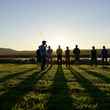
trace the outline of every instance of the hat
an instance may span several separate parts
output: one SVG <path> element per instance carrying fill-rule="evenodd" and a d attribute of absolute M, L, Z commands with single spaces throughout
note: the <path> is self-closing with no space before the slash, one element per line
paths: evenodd
<path fill-rule="evenodd" d="M 45 40 L 41 42 L 43 43 L 43 44 L 47 42 Z"/>

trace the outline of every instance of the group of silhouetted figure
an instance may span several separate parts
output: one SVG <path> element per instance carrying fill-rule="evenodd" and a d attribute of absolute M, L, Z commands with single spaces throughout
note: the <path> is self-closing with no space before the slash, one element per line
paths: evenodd
<path fill-rule="evenodd" d="M 42 41 L 42 43 L 39 47 L 36 52 L 37 59 L 37 63 L 41 65 L 41 70 L 44 70 L 46 66 L 48 66 L 50 63 L 52 66 L 52 57 L 53 49 L 52 51 L 51 46 L 47 46 L 46 41 Z M 93 64 L 97 65 L 97 49 L 96 51 L 95 46 L 93 46 L 91 52 L 91 62 L 92 66 Z M 68 46 L 67 45 L 65 52 L 64 51 L 65 57 L 65 62 L 66 66 L 70 66 L 71 62 L 70 57 L 70 50 Z M 62 64 L 62 57 L 63 51 L 60 46 L 59 44 L 57 51 L 56 49 L 57 60 L 57 64 L 60 65 Z M 75 62 L 79 62 L 80 60 L 80 48 L 79 50 L 78 46 L 77 44 L 73 50 L 74 58 L 75 58 Z M 107 64 L 108 52 L 108 51 L 105 47 L 104 45 L 102 50 L 101 51 L 101 55 L 100 53 L 102 60 L 103 64 L 105 61 Z"/>

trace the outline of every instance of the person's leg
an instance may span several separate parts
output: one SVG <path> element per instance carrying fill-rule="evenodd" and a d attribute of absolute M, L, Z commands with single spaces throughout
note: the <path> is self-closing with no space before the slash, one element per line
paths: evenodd
<path fill-rule="evenodd" d="M 78 63 L 80 60 L 80 56 L 78 54 Z"/>
<path fill-rule="evenodd" d="M 60 56 L 60 64 L 62 64 L 62 56 Z"/>
<path fill-rule="evenodd" d="M 91 67 L 93 64 L 93 60 L 91 60 Z"/>
<path fill-rule="evenodd" d="M 102 63 L 104 63 L 104 57 L 102 57 Z"/>
<path fill-rule="evenodd" d="M 50 57 L 49 64 L 52 65 L 52 57 Z"/>
<path fill-rule="evenodd" d="M 65 62 L 66 64 L 66 68 L 67 66 L 67 58 Z"/>
<path fill-rule="evenodd" d="M 57 63 L 59 66 L 59 56 L 57 56 Z"/>
<path fill-rule="evenodd" d="M 61 62 L 61 58 L 62 57 L 58 56 L 58 63 L 60 66 Z"/>
<path fill-rule="evenodd" d="M 68 57 L 66 57 L 66 68 L 68 65 Z"/>
<path fill-rule="evenodd" d="M 41 66 L 41 71 L 43 68 L 43 60 L 41 56 L 41 64 L 40 62 Z"/>
<path fill-rule="evenodd" d="M 43 64 L 43 60 L 41 63 L 41 70 L 43 70 L 44 65 Z"/>
<path fill-rule="evenodd" d="M 105 59 L 107 64 L 107 57 Z"/>
<path fill-rule="evenodd" d="M 97 57 L 95 57 L 95 62 L 97 66 L 98 61 L 97 63 Z"/>
<path fill-rule="evenodd" d="M 94 59 L 92 55 L 91 62 L 91 67 L 93 65 Z"/>
<path fill-rule="evenodd" d="M 46 57 L 44 57 L 44 68 L 45 70 L 46 62 Z"/>
<path fill-rule="evenodd" d="M 76 62 L 80 61 L 79 60 L 79 57 L 77 55 L 76 57 Z"/>
<path fill-rule="evenodd" d="M 68 64 L 70 68 L 70 56 L 68 59 Z"/>
<path fill-rule="evenodd" d="M 45 57 L 42 58 L 41 70 L 44 70 L 45 65 L 46 61 Z"/>

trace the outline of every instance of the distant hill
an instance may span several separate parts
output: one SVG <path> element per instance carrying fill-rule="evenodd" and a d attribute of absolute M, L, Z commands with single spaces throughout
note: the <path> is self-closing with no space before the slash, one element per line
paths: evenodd
<path fill-rule="evenodd" d="M 11 58 L 16 57 L 14 58 L 19 57 L 34 57 L 35 55 L 35 51 L 17 51 L 13 49 L 7 48 L 0 48 L 0 58 L 7 57 L 13 57 Z M 80 53 L 81 56 L 90 57 L 91 51 L 90 53 L 90 49 L 81 49 L 81 55 Z M 98 57 L 100 55 L 101 51 L 101 49 L 97 49 L 97 51 Z M 108 49 L 109 57 L 110 55 L 110 49 Z M 54 50 L 53 55 L 56 55 L 56 51 L 55 52 Z M 71 51 L 71 55 L 73 55 L 72 49 Z M 64 55 L 64 52 L 63 53 Z"/>
<path fill-rule="evenodd" d="M 17 52 L 18 51 L 8 48 L 0 48 L 0 55 L 9 54 L 13 54 Z"/>
<path fill-rule="evenodd" d="M 0 56 L 14 56 L 15 55 L 20 56 L 18 55 L 23 56 L 24 55 L 25 56 L 26 55 L 31 56 L 35 54 L 35 51 L 17 51 L 13 49 L 7 48 L 0 48 Z"/>

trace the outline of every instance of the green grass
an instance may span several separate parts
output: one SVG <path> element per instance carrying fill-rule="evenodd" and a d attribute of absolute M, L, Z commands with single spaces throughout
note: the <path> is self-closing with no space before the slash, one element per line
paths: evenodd
<path fill-rule="evenodd" d="M 44 71 L 40 71 L 40 67 L 38 65 L 32 64 L 0 64 L 0 110 L 109 110 L 110 106 L 110 66 L 106 66 L 104 67 L 97 65 L 99 66 L 81 65 L 71 65 L 71 67 L 66 69 L 65 65 L 60 66 L 56 65 L 51 66 L 45 70 Z"/>

